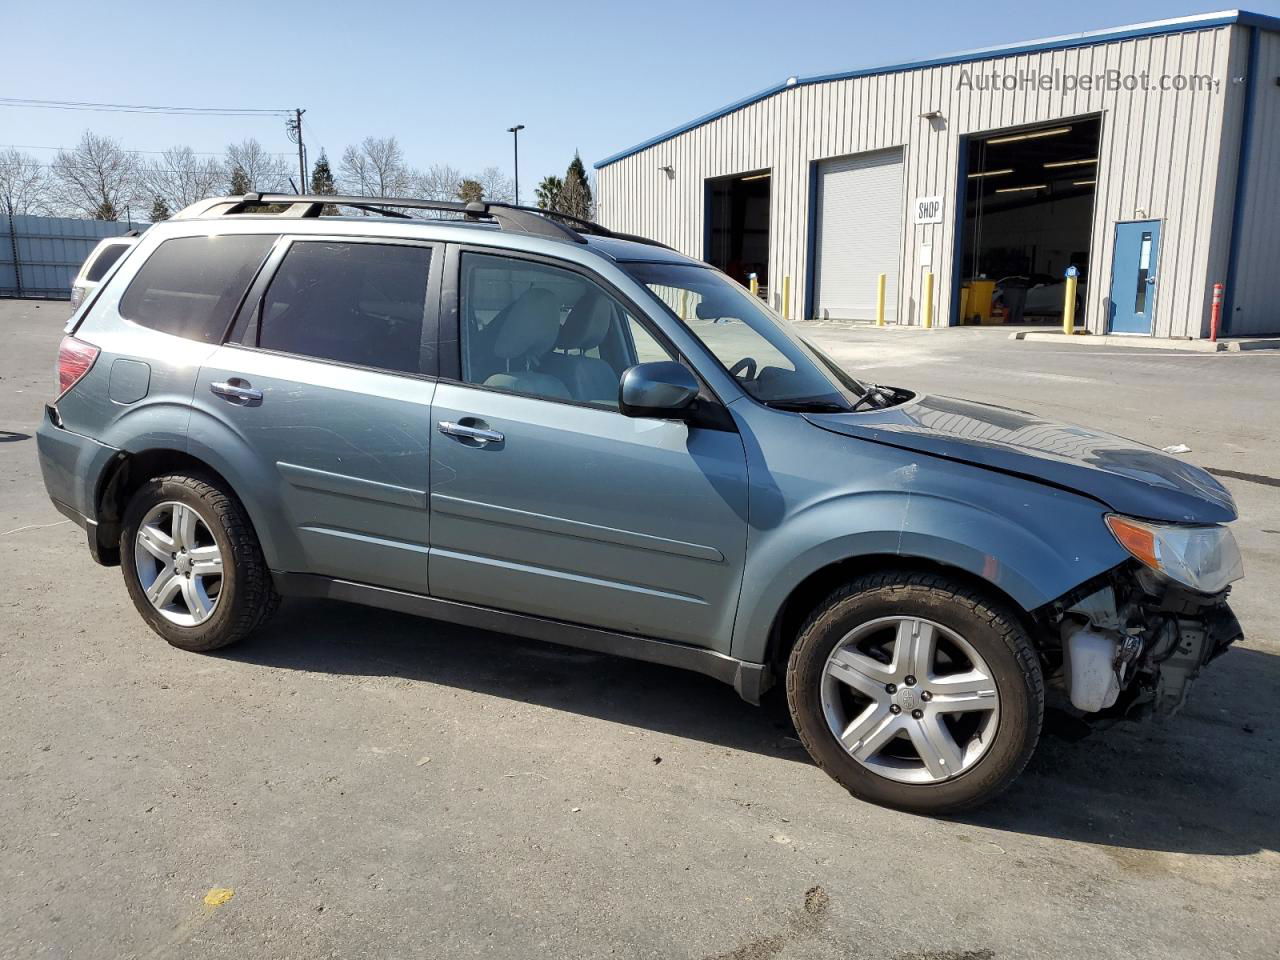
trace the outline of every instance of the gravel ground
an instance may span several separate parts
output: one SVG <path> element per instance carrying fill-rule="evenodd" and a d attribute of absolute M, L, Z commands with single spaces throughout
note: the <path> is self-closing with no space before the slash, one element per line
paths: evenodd
<path fill-rule="evenodd" d="M 1280 949 L 1280 828 L 1275 813 L 1280 630 L 1268 594 L 1280 584 L 1280 457 L 1273 424 L 1280 393 L 1280 353 L 1186 354 L 1011 342 L 993 331 L 898 332 L 805 325 L 841 362 L 877 381 L 998 402 L 1113 430 L 1158 445 L 1188 443 L 1188 459 L 1215 470 L 1238 497 L 1248 576 L 1235 597 L 1249 640 L 1207 671 L 1186 711 L 1169 726 L 1123 724 L 1078 742 L 1047 735 L 1025 776 L 998 802 L 967 818 L 936 821 L 856 803 L 808 762 L 778 710 L 751 708 L 717 682 L 672 670 L 327 602 L 289 602 L 263 634 L 219 656 L 182 654 L 143 628 L 114 569 L 99 568 L 44 496 L 31 435 L 47 397 L 65 305 L 0 300 L 0 703 L 0 957 L 464 957 L 813 957 L 976 960 L 1013 957 L 1275 957 Z"/>

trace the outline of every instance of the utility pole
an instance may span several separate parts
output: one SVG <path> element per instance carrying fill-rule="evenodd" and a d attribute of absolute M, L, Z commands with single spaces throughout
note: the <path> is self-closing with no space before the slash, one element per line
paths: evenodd
<path fill-rule="evenodd" d="M 298 145 L 299 178 L 299 185 L 296 192 L 302 194 L 307 192 L 307 183 L 305 153 L 302 125 L 302 115 L 307 111 L 297 107 L 294 111 L 294 116 L 286 121 L 289 138 Z"/>
<path fill-rule="evenodd" d="M 524 129 L 524 124 L 518 124 L 507 130 L 513 134 L 514 176 L 515 200 L 516 205 L 519 205 L 518 153 L 518 134 L 520 130 Z"/>

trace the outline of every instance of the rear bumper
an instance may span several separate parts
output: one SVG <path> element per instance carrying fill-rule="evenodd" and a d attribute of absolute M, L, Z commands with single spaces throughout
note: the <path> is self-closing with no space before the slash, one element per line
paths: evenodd
<path fill-rule="evenodd" d="M 37 447 L 42 476 L 48 494 L 57 510 L 86 530 L 91 551 L 98 562 L 104 562 L 97 536 L 97 489 L 105 468 L 121 451 L 73 432 L 60 425 L 56 409 L 48 404 L 44 417 L 36 431 Z"/>

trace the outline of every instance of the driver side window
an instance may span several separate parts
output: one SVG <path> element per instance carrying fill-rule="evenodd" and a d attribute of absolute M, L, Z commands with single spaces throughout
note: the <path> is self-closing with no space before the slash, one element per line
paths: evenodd
<path fill-rule="evenodd" d="M 462 377 L 465 382 L 539 398 L 575 402 L 617 409 L 620 376 L 629 367 L 642 361 L 671 359 L 671 355 L 617 299 L 583 275 L 551 265 L 486 254 L 463 253 L 462 261 L 461 303 Z"/>

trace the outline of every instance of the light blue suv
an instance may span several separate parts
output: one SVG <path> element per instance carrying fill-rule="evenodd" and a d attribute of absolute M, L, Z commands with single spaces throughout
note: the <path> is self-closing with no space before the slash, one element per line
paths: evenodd
<path fill-rule="evenodd" d="M 141 617 L 170 644 L 198 652 L 226 646 L 263 626 L 283 596 L 330 597 L 692 669 L 731 683 L 751 702 L 778 684 L 814 761 L 858 797 L 905 809 L 938 813 L 981 802 L 1007 785 L 1025 765 L 1038 739 L 1047 696 L 1084 717 L 1175 711 L 1200 668 L 1241 635 L 1224 598 L 1242 563 L 1227 524 L 1237 516 L 1230 496 L 1209 474 L 1142 445 L 1020 412 L 855 380 L 719 271 L 645 239 L 615 235 L 593 223 L 506 205 L 254 194 L 203 202 L 150 229 L 71 319 L 59 356 L 60 389 L 38 432 L 45 484 L 57 507 L 84 527 L 95 560 L 118 565 Z M 363 216 L 324 216 L 339 206 Z"/>

